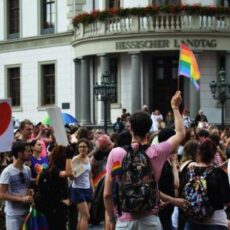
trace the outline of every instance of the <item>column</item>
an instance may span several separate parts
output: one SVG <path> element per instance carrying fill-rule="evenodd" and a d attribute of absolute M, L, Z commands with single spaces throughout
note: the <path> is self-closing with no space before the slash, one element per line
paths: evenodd
<path fill-rule="evenodd" d="M 131 113 L 133 113 L 136 111 L 141 109 L 141 57 L 139 52 L 137 53 L 130 53 L 131 57 L 131 96 Z"/>
<path fill-rule="evenodd" d="M 79 93 L 81 88 L 80 86 L 81 82 L 81 63 L 80 59 L 77 59 L 77 58 L 72 61 L 74 61 L 75 69 L 75 85 L 74 89 L 75 89 L 74 95 L 75 99 L 75 116 L 80 123 L 81 117 L 81 94 Z"/>
<path fill-rule="evenodd" d="M 194 120 L 196 115 L 197 115 L 201 105 L 200 104 L 200 91 L 197 91 L 194 86 L 192 82 L 190 82 L 189 91 L 189 98 L 190 98 L 189 102 L 191 103 L 189 105 L 190 117 L 193 121 Z M 197 51 L 193 53 L 195 54 L 197 61 L 198 65 L 201 66 L 199 65 L 200 57 L 200 53 L 201 52 Z"/>
<path fill-rule="evenodd" d="M 103 54 L 99 55 L 100 59 L 101 75 L 101 82 L 102 80 L 102 75 L 106 73 L 107 71 L 108 75 L 110 73 L 109 68 L 109 61 L 107 56 L 105 55 L 107 54 Z M 109 101 L 107 104 L 107 124 L 111 124 L 111 105 Z M 104 124 L 104 104 L 105 103 L 101 102 L 101 109 L 100 124 Z"/>
<path fill-rule="evenodd" d="M 230 84 L 230 51 L 227 51 L 225 55 L 225 63 L 226 79 L 226 83 Z M 230 99 L 226 101 L 225 106 L 225 122 L 226 124 L 230 124 Z"/>
<path fill-rule="evenodd" d="M 84 57 L 81 60 L 81 78 L 80 87 L 81 85 L 80 91 L 80 95 L 81 101 L 80 105 L 81 115 L 81 125 L 87 125 L 91 123 L 90 118 L 90 82 L 89 65 L 88 58 Z"/>

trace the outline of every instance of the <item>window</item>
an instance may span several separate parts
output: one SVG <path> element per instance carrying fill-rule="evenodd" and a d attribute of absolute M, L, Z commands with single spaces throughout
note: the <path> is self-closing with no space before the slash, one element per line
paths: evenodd
<path fill-rule="evenodd" d="M 150 3 L 155 4 L 161 5 L 174 4 L 180 4 L 181 1 L 179 0 L 152 0 L 152 2 Z"/>
<path fill-rule="evenodd" d="M 7 71 L 7 89 L 8 89 L 7 93 L 7 97 L 12 99 L 12 106 L 20 106 L 21 101 L 20 94 L 20 67 L 15 67 L 13 68 L 8 68 Z"/>
<path fill-rule="evenodd" d="M 41 104 L 42 106 L 51 105 L 55 104 L 55 64 L 46 64 L 41 66 Z"/>
<path fill-rule="evenodd" d="M 120 4 L 120 0 L 109 0 L 108 7 L 109 8 L 120 8 L 121 7 Z"/>
<path fill-rule="evenodd" d="M 111 78 L 111 81 L 114 82 L 114 83 L 116 86 L 115 98 L 113 102 L 114 103 L 118 103 L 118 92 L 117 94 L 118 90 L 118 59 L 115 57 L 111 58 L 110 57 L 109 64 L 109 70 Z"/>
<path fill-rule="evenodd" d="M 45 34 L 54 33 L 55 23 L 55 0 L 41 0 L 41 34 Z"/>
<path fill-rule="evenodd" d="M 19 36 L 19 27 L 20 17 L 19 0 L 8 0 L 7 3 L 7 18 L 8 26 L 8 38 L 11 39 L 18 38 Z"/>

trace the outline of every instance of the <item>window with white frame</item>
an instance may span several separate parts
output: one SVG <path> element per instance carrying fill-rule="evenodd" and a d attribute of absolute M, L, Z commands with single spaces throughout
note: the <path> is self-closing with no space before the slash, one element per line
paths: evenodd
<path fill-rule="evenodd" d="M 20 67 L 10 67 L 12 68 L 7 68 L 7 97 L 12 99 L 12 106 L 15 107 L 19 107 L 21 104 L 20 81 Z"/>
<path fill-rule="evenodd" d="M 41 102 L 41 106 L 44 106 L 51 105 L 55 104 L 55 64 L 45 64 L 41 65 Z"/>
<path fill-rule="evenodd" d="M 12 39 L 19 38 L 20 26 L 20 0 L 8 0 L 7 3 L 7 29 L 8 39 Z"/>
<path fill-rule="evenodd" d="M 55 0 L 41 0 L 41 34 L 45 34 L 54 33 L 55 28 L 55 24 L 56 12 Z"/>

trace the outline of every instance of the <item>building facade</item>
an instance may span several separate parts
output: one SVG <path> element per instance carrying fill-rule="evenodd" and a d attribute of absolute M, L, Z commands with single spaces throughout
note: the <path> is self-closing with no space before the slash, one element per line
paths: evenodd
<path fill-rule="evenodd" d="M 84 125 L 103 123 L 104 115 L 103 103 L 97 101 L 94 94 L 94 85 L 101 80 L 103 74 L 108 73 L 116 85 L 116 98 L 107 111 L 108 121 L 114 122 L 121 113 L 122 108 L 126 108 L 131 113 L 141 108 L 144 104 L 149 106 L 150 110 L 158 109 L 165 115 L 170 109 L 170 99 L 179 86 L 183 96 L 183 106 L 189 108 L 191 117 L 194 118 L 199 109 L 203 110 L 211 123 L 219 124 L 221 117 L 221 105 L 212 96 L 209 85 L 210 81 L 217 80 L 219 70 L 224 68 L 226 72 L 226 79 L 230 83 L 230 14 L 214 15 L 203 13 L 191 14 L 184 12 L 174 14 L 170 12 L 154 14 L 118 14 L 112 17 L 71 24 L 73 17 L 84 12 L 98 11 L 105 11 L 106 9 L 129 8 L 135 7 L 144 9 L 151 4 L 174 4 L 181 3 L 185 5 L 197 4 L 229 7 L 229 1 L 210 0 L 202 1 L 193 1 L 127 0 L 40 0 L 36 1 L 24 0 L 2 0 L 0 4 L 0 98 L 12 97 L 13 115 L 20 120 L 28 118 L 34 121 L 41 120 L 46 112 L 46 108 L 52 106 L 59 106 L 62 110 L 75 116 Z M 186 43 L 194 52 L 197 58 L 201 74 L 200 84 L 201 90 L 197 92 L 189 80 L 182 77 L 178 80 L 177 74 L 180 43 Z M 227 102 L 225 112 L 225 121 L 230 124 L 230 103 Z"/>

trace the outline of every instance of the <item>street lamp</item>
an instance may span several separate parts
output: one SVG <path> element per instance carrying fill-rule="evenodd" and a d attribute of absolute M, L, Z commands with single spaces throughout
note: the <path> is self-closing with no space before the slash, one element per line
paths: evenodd
<path fill-rule="evenodd" d="M 230 84 L 228 83 L 226 83 L 225 78 L 226 73 L 225 72 L 222 68 L 219 72 L 219 78 L 217 82 L 213 81 L 210 84 L 210 88 L 214 99 L 219 100 L 219 101 L 221 104 L 221 128 L 224 129 L 224 113 L 225 103 L 229 98 L 230 100 Z"/>
<path fill-rule="evenodd" d="M 94 86 L 94 93 L 98 101 L 103 101 L 104 105 L 104 130 L 106 134 L 107 132 L 107 105 L 115 100 L 116 92 L 116 88 L 115 83 L 111 80 L 111 76 L 106 72 L 102 77 L 102 80 L 100 84 L 99 85 L 97 81 L 95 85 Z"/>

